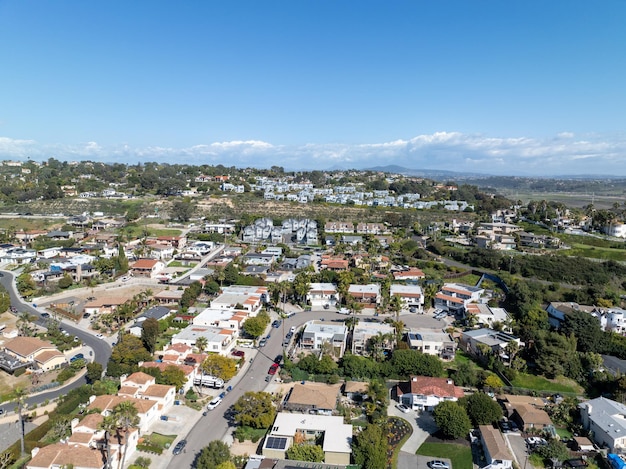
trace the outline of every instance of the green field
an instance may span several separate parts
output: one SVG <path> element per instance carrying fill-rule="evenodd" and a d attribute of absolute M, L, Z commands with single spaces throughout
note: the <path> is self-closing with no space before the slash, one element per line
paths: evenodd
<path fill-rule="evenodd" d="M 519 373 L 517 377 L 512 381 L 512 385 L 517 388 L 522 388 L 537 391 L 543 391 L 557 393 L 568 393 L 581 394 L 585 391 L 575 381 L 562 377 L 558 378 L 555 380 L 549 380 L 541 376 Z"/>
<path fill-rule="evenodd" d="M 603 260 L 626 261 L 626 250 L 622 249 L 615 249 L 592 246 L 578 243 L 571 244 L 572 248 L 567 250 L 560 250 L 558 254 L 569 256 L 577 256 Z"/>
<path fill-rule="evenodd" d="M 471 447 L 462 445 L 449 443 L 430 443 L 426 442 L 421 445 L 416 454 L 424 456 L 430 456 L 438 458 L 446 458 L 451 460 L 453 469 L 472 469 L 473 467 Z"/>

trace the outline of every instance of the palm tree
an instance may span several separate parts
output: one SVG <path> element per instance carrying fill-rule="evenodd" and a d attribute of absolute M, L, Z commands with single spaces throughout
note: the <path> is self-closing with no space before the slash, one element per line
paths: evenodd
<path fill-rule="evenodd" d="M 31 331 L 30 325 L 32 317 L 26 312 L 21 312 L 18 316 L 17 324 L 19 332 L 21 336 L 31 336 Z"/>
<path fill-rule="evenodd" d="M 98 427 L 105 432 L 104 436 L 104 440 L 106 455 L 106 462 L 105 469 L 111 469 L 111 455 L 110 440 L 112 432 L 117 432 L 118 427 L 117 418 L 113 414 L 104 416 L 103 420 Z"/>
<path fill-rule="evenodd" d="M 196 340 L 195 344 L 198 349 L 200 354 L 202 354 L 208 345 L 208 341 L 206 337 L 202 336 L 201 336 L 196 339 Z"/>
<path fill-rule="evenodd" d="M 20 456 L 24 456 L 25 451 L 24 434 L 24 427 L 23 410 L 27 407 L 27 403 L 25 403 L 26 393 L 25 389 L 21 387 L 17 387 L 14 391 L 15 399 L 17 406 L 17 410 L 20 428 L 20 445 L 21 452 Z"/>
<path fill-rule="evenodd" d="M 124 449 L 121 461 L 120 467 L 124 467 L 129 435 L 129 431 L 131 427 L 135 427 L 139 425 L 140 419 L 138 416 L 138 411 L 134 404 L 130 401 L 123 401 L 114 407 L 112 415 L 115 417 L 118 427 L 124 429 Z"/>
<path fill-rule="evenodd" d="M 395 315 L 396 321 L 399 321 L 399 315 L 402 310 L 402 301 L 399 295 L 393 295 L 389 303 L 389 307 L 391 311 L 396 314 Z"/>

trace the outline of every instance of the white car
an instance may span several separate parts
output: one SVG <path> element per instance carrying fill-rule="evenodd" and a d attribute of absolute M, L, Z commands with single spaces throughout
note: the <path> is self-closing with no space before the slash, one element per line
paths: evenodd
<path fill-rule="evenodd" d="M 427 465 L 432 469 L 450 469 L 450 465 L 443 461 L 439 460 L 433 460 L 427 463 Z"/>
<path fill-rule="evenodd" d="M 404 413 L 409 413 L 411 409 L 407 406 L 403 404 L 399 404 L 395 406 L 397 409 Z"/>
<path fill-rule="evenodd" d="M 98 334 L 96 334 L 96 338 L 103 339 L 104 339 L 104 335 L 100 333 Z"/>
<path fill-rule="evenodd" d="M 223 399 L 218 396 L 219 397 L 215 397 L 212 401 L 209 402 L 207 406 L 207 410 L 214 410 L 221 402 L 222 400 Z"/>

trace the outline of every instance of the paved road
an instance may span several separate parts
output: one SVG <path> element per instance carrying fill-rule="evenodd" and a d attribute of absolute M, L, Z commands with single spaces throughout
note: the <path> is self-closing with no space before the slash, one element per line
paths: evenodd
<path fill-rule="evenodd" d="M 105 341 L 97 338 L 92 334 L 70 322 L 66 321 L 62 321 L 62 326 L 69 334 L 77 336 L 85 345 L 93 350 L 94 356 L 94 360 L 106 367 L 109 358 L 111 354 L 111 346 Z M 46 320 L 41 317 L 42 311 L 31 304 L 24 302 L 18 293 L 15 286 L 14 276 L 13 272 L 3 271 L 1 273 L 0 282 L 8 292 L 12 305 L 20 312 L 26 312 L 30 315 L 37 318 L 34 322 L 39 326 L 46 327 Z M 85 384 L 85 379 L 80 379 L 70 384 L 29 398 L 25 401 L 31 406 L 35 404 L 39 404 L 47 400 L 51 400 L 65 394 L 70 390 Z"/>
<path fill-rule="evenodd" d="M 291 317 L 284 319 L 282 325 L 277 329 L 273 328 L 269 330 L 271 336 L 266 345 L 254 351 L 254 359 L 252 363 L 247 362 L 246 367 L 237 378 L 232 380 L 233 389 L 224 399 L 218 408 L 209 412 L 207 416 L 200 418 L 186 436 L 187 442 L 186 453 L 177 456 L 173 460 L 170 452 L 167 456 L 171 459 L 167 467 L 174 469 L 193 467 L 193 463 L 198 453 L 213 440 L 224 440 L 229 441 L 234 428 L 228 418 L 228 409 L 247 391 L 263 391 L 271 386 L 265 379 L 268 370 L 276 355 L 285 353 L 282 346 L 284 336 L 292 326 L 298 328 L 308 321 L 323 319 L 329 322 L 343 322 L 347 317 L 333 311 L 323 310 L 321 311 L 299 312 Z"/>

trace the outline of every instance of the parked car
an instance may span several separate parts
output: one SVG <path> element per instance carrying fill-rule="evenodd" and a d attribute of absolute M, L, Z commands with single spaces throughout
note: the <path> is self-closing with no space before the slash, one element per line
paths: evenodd
<path fill-rule="evenodd" d="M 439 460 L 432 460 L 427 463 L 427 465 L 432 469 L 450 469 L 450 465 L 447 463 L 443 461 Z"/>
<path fill-rule="evenodd" d="M 90 317 L 90 313 L 84 313 L 82 317 L 84 318 L 88 318 Z"/>
<path fill-rule="evenodd" d="M 49 318 L 50 316 L 50 314 L 46 312 L 42 313 L 41 312 L 41 317 L 45 319 Z"/>
<path fill-rule="evenodd" d="M 275 363 L 273 363 L 270 367 L 268 371 L 269 376 L 270 375 L 275 375 L 279 367 L 279 364 Z"/>
<path fill-rule="evenodd" d="M 289 334 L 293 335 L 296 331 L 296 327 L 294 326 L 293 325 L 290 329 Z"/>
<path fill-rule="evenodd" d="M 505 433 L 512 431 L 510 425 L 508 421 L 501 421 L 500 423 L 499 421 L 499 426 L 502 432 Z"/>
<path fill-rule="evenodd" d="M 540 445 L 546 445 L 547 441 L 543 438 L 539 437 L 529 437 L 525 440 L 528 447 L 534 447 Z"/>
<path fill-rule="evenodd" d="M 399 410 L 404 413 L 409 413 L 411 409 L 407 406 L 403 404 L 397 404 L 396 407 Z"/>
<path fill-rule="evenodd" d="M 176 455 L 178 455 L 182 453 L 187 443 L 187 441 L 183 439 L 177 443 L 173 450 L 173 454 Z"/>
<path fill-rule="evenodd" d="M 279 327 L 279 323 L 278 320 L 274 320 L 271 325 L 273 329 L 274 328 L 278 328 Z"/>
<path fill-rule="evenodd" d="M 207 410 L 213 410 L 221 403 L 222 399 L 220 396 L 216 397 L 208 403 L 207 408 Z"/>
<path fill-rule="evenodd" d="M 267 341 L 267 339 L 266 338 L 262 338 L 259 342 L 259 347 L 264 347 L 266 345 Z"/>
<path fill-rule="evenodd" d="M 232 349 L 231 353 L 233 356 L 242 357 L 242 358 L 245 357 L 245 353 L 244 351 L 236 350 L 237 349 L 233 350 Z"/>
<path fill-rule="evenodd" d="M 283 359 L 283 355 L 281 354 L 280 354 L 275 357 L 274 362 L 275 364 L 279 364 L 281 363 Z"/>
<path fill-rule="evenodd" d="M 78 360 L 83 359 L 84 359 L 84 355 L 81 353 L 79 353 L 75 355 L 70 359 L 70 363 L 72 363 Z"/>
<path fill-rule="evenodd" d="M 104 335 L 100 333 L 98 333 L 97 335 L 96 333 L 96 338 L 103 339 L 104 339 Z"/>

